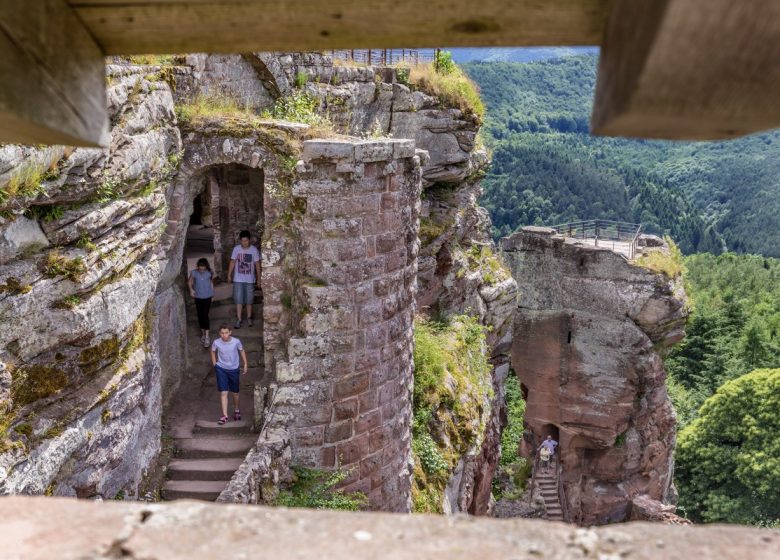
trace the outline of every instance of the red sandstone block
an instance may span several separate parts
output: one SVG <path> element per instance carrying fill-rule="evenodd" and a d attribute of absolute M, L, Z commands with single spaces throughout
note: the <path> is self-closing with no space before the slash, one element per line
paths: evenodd
<path fill-rule="evenodd" d="M 392 437 L 392 425 L 386 424 L 369 432 L 369 449 L 371 453 L 373 453 L 380 450 L 388 444 Z"/>
<path fill-rule="evenodd" d="M 372 325 L 366 329 L 366 350 L 376 350 L 382 347 L 387 342 L 388 336 L 388 330 L 385 324 Z"/>
<path fill-rule="evenodd" d="M 373 410 L 360 415 L 355 423 L 354 429 L 356 435 L 371 431 L 379 426 L 381 422 L 381 412 L 378 410 Z"/>
<path fill-rule="evenodd" d="M 354 303 L 364 303 L 369 301 L 373 299 L 373 281 L 369 281 L 358 285 L 354 286 L 353 299 Z"/>
<path fill-rule="evenodd" d="M 360 480 L 361 479 L 360 475 L 359 462 L 350 467 L 343 469 L 346 474 L 345 479 L 338 485 L 342 488 L 350 485 Z"/>
<path fill-rule="evenodd" d="M 371 483 L 369 479 L 364 479 L 343 487 L 343 491 L 346 493 L 361 492 L 367 495 L 371 489 Z"/>
<path fill-rule="evenodd" d="M 336 455 L 340 465 L 350 465 L 358 461 L 369 454 L 369 434 L 361 434 L 346 442 L 339 443 L 336 448 Z"/>
<path fill-rule="evenodd" d="M 386 263 L 385 272 L 389 273 L 401 270 L 407 263 L 407 255 L 406 248 L 402 246 L 402 248 L 386 254 Z"/>
<path fill-rule="evenodd" d="M 336 456 L 336 446 L 330 446 L 329 447 L 325 447 L 320 450 L 320 464 L 323 466 L 321 467 L 332 468 L 336 466 L 335 458 Z"/>
<path fill-rule="evenodd" d="M 293 432 L 293 444 L 298 447 L 310 447 L 322 445 L 324 428 L 323 426 L 318 426 L 316 427 L 298 429 Z"/>
<path fill-rule="evenodd" d="M 336 382 L 333 389 L 333 396 L 337 399 L 342 399 L 362 393 L 369 387 L 369 375 L 367 371 L 346 379 Z"/>
<path fill-rule="evenodd" d="M 379 389 L 388 381 L 390 368 L 392 367 L 390 363 L 383 363 L 371 370 L 370 377 L 371 375 L 370 383 L 370 387 Z M 379 396 L 381 404 L 381 390 Z"/>
<path fill-rule="evenodd" d="M 325 443 L 334 443 L 350 439 L 353 434 L 353 420 L 346 420 L 344 421 L 332 423 L 325 428 L 324 437 Z"/>
<path fill-rule="evenodd" d="M 380 468 L 382 464 L 382 453 L 378 452 L 363 459 L 360 463 L 360 478 L 368 478 Z"/>
<path fill-rule="evenodd" d="M 385 506 L 383 499 L 382 491 L 379 487 L 381 484 L 381 478 L 375 487 L 373 476 L 371 480 L 371 485 L 372 489 L 368 496 L 368 500 L 370 504 L 375 504 L 375 507 Z"/>
<path fill-rule="evenodd" d="M 375 236 L 370 236 L 366 238 L 366 257 L 370 258 L 375 257 L 377 253 L 376 249 Z"/>
<path fill-rule="evenodd" d="M 401 174 L 397 174 L 390 177 L 390 183 L 389 187 L 390 191 L 395 192 L 399 191 L 403 189 L 405 185 L 404 176 Z"/>
<path fill-rule="evenodd" d="M 359 411 L 361 414 L 377 409 L 378 405 L 378 395 L 376 389 L 372 389 L 365 392 L 359 396 Z"/>
<path fill-rule="evenodd" d="M 383 308 L 381 302 L 372 301 L 359 307 L 358 318 L 358 326 L 363 327 L 376 323 L 382 320 Z"/>
<path fill-rule="evenodd" d="M 398 234 L 400 232 L 390 232 L 377 235 L 376 238 L 376 252 L 379 254 L 383 254 L 392 252 L 399 248 L 404 242 L 403 236 Z"/>
<path fill-rule="evenodd" d="M 390 210 L 395 209 L 399 206 L 400 197 L 399 193 L 395 192 L 387 192 L 382 195 L 381 200 L 381 210 Z"/>
<path fill-rule="evenodd" d="M 384 405 L 393 401 L 399 392 L 399 388 L 400 384 L 395 381 L 391 381 L 384 384 L 378 389 L 379 401 L 380 405 Z"/>
<path fill-rule="evenodd" d="M 332 406 L 313 406 L 308 404 L 305 406 L 297 408 L 296 417 L 297 424 L 302 426 L 324 424 L 330 421 L 332 414 Z"/>
<path fill-rule="evenodd" d="M 338 421 L 358 418 L 358 414 L 359 402 L 357 397 L 353 397 L 336 403 L 333 406 L 333 420 Z"/>
<path fill-rule="evenodd" d="M 379 356 L 377 352 L 372 350 L 372 351 L 361 352 L 355 356 L 355 370 L 367 370 L 377 366 L 379 363 Z"/>

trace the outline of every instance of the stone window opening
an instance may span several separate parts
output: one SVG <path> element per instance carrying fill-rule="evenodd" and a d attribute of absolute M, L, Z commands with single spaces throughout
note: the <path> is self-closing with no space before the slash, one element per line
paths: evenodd
<path fill-rule="evenodd" d="M 567 336 L 567 344 L 571 344 L 572 338 L 572 332 L 573 331 L 569 330 Z"/>

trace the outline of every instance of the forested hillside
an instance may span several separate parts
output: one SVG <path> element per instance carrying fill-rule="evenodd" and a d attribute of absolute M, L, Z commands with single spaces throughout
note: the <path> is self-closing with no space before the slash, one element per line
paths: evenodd
<path fill-rule="evenodd" d="M 753 255 L 699 254 L 686 257 L 686 289 L 693 306 L 685 338 L 664 361 L 668 372 L 667 384 L 677 414 L 679 435 L 676 453 L 676 479 L 682 512 L 696 521 L 777 524 L 780 517 L 780 494 L 777 490 L 780 479 L 780 433 L 778 427 L 780 400 L 780 369 L 763 369 L 780 367 L 780 260 Z"/>
<path fill-rule="evenodd" d="M 496 237 L 507 235 L 524 224 L 555 224 L 579 219 L 602 218 L 641 222 L 647 232 L 672 235 L 685 253 L 707 251 L 719 254 L 726 246 L 729 250 L 780 256 L 780 133 L 772 132 L 727 142 L 669 142 L 590 137 L 588 127 L 596 76 L 597 56 L 587 55 L 526 64 L 512 63 L 469 63 L 462 66 L 480 86 L 487 107 L 486 142 L 493 151 L 493 164 L 484 184 L 483 204 L 490 210 Z"/>

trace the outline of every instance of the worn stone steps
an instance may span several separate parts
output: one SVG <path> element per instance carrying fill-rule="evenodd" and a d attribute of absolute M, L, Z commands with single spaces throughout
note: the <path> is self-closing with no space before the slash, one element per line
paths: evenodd
<path fill-rule="evenodd" d="M 167 472 L 169 480 L 214 481 L 229 481 L 242 462 L 241 458 L 237 457 L 235 458 L 205 459 L 177 459 L 170 462 L 168 468 Z"/>
<path fill-rule="evenodd" d="M 213 481 L 193 480 L 167 480 L 163 486 L 162 493 L 165 500 L 190 499 L 208 501 L 214 502 L 227 485 L 228 480 Z"/>
<path fill-rule="evenodd" d="M 227 434 L 247 434 L 251 433 L 251 422 L 247 419 L 247 413 L 242 412 L 242 420 L 238 421 L 230 421 L 223 425 L 219 425 L 217 421 L 199 420 L 195 421 L 195 426 L 193 430 L 193 435 L 206 435 L 221 436 Z"/>
<path fill-rule="evenodd" d="M 175 455 L 177 459 L 201 459 L 238 457 L 243 459 L 248 451 L 256 441 L 256 436 L 240 434 L 229 438 L 229 433 L 218 438 L 210 437 L 198 437 L 177 439 L 175 446 Z"/>

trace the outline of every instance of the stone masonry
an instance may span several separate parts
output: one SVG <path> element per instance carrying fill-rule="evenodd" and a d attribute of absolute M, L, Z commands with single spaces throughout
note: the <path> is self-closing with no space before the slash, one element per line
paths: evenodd
<path fill-rule="evenodd" d="M 365 492 L 372 507 L 393 511 L 410 511 L 410 437 L 413 323 L 418 244 L 417 237 L 420 185 L 420 163 L 412 141 L 382 139 L 366 141 L 344 140 L 306 141 L 292 193 L 306 202 L 300 222 L 301 246 L 296 275 L 298 282 L 290 304 L 299 310 L 295 335 L 289 341 L 287 363 L 277 363 L 276 381 L 279 385 L 272 410 L 271 426 L 284 425 L 292 432 L 292 463 L 315 468 L 342 468 L 350 471 L 344 489 Z"/>

